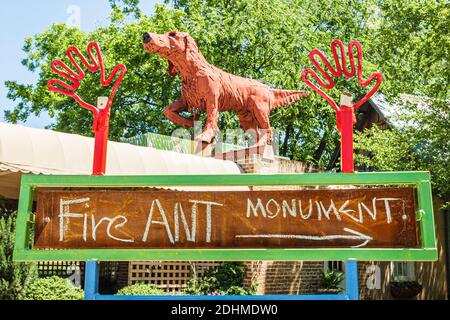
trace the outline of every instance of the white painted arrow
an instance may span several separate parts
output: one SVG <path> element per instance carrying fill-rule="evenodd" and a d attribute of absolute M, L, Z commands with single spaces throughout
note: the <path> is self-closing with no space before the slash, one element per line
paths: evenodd
<path fill-rule="evenodd" d="M 240 235 L 234 236 L 237 238 L 259 238 L 282 239 L 299 239 L 316 241 L 333 240 L 337 239 L 360 240 L 364 240 L 364 242 L 358 245 L 352 246 L 354 248 L 363 247 L 367 245 L 373 238 L 369 236 L 364 234 L 348 228 L 344 228 L 343 230 L 348 233 L 353 235 L 337 235 L 319 236 L 297 235 L 272 234 Z"/>

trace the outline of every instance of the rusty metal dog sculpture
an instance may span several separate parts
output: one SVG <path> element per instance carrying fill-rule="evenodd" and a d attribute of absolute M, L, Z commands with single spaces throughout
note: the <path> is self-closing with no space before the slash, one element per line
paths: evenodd
<path fill-rule="evenodd" d="M 181 73 L 182 83 L 182 97 L 164 110 L 164 115 L 173 122 L 187 128 L 193 126 L 198 117 L 198 111 L 207 113 L 207 119 L 204 131 L 196 139 L 210 144 L 219 131 L 218 126 L 219 111 L 235 111 L 239 118 L 241 126 L 245 132 L 252 130 L 256 133 L 257 145 L 271 143 L 272 133 L 269 120 L 270 111 L 277 107 L 291 104 L 308 95 L 307 90 L 294 91 L 273 89 L 255 80 L 244 78 L 230 74 L 208 63 L 198 48 L 194 39 L 188 33 L 172 31 L 162 35 L 151 33 L 145 33 L 143 37 L 145 50 L 168 60 L 169 64 L 168 71 L 169 75 L 174 76 Z M 189 118 L 183 117 L 180 113 L 185 111 L 192 112 L 193 116 Z M 258 132 L 264 132 L 260 136 Z"/>

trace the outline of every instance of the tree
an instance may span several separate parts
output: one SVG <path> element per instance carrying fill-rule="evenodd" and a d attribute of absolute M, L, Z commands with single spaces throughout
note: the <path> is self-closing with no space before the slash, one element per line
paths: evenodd
<path fill-rule="evenodd" d="M 444 200 L 444 207 L 450 205 L 450 139 L 450 107 L 448 103 L 440 103 L 427 99 L 430 104 L 421 107 L 416 103 L 407 103 L 403 106 L 405 111 L 398 115 L 396 121 L 401 121 L 407 125 L 386 130 L 381 130 L 375 126 L 355 136 L 355 150 L 359 151 L 355 159 L 357 165 L 362 165 L 371 169 L 386 171 L 404 171 L 423 170 L 430 171 L 432 175 L 432 183 L 434 194 Z"/>
<path fill-rule="evenodd" d="M 136 18 L 140 18 L 141 16 L 141 11 L 139 8 L 139 0 L 109 0 L 109 2 L 112 8 L 125 14 L 130 14 L 134 17 Z"/>
<path fill-rule="evenodd" d="M 431 170 L 434 193 L 450 204 L 450 84 L 450 27 L 448 23 L 450 16 L 450 3 L 443 1 L 404 1 L 388 0 L 380 3 L 379 22 L 373 34 L 374 58 L 384 62 L 383 71 L 385 78 L 383 92 L 391 103 L 404 110 L 396 118 L 407 125 L 386 132 L 374 128 L 356 136 L 356 147 L 369 152 L 376 157 L 361 154 L 356 160 L 361 164 L 380 170 Z M 408 101 L 402 101 L 400 94 L 408 94 L 414 97 Z"/>
<path fill-rule="evenodd" d="M 14 82 L 7 82 L 9 98 L 18 101 L 17 107 L 11 112 L 5 112 L 5 118 L 13 123 L 27 119 L 31 112 L 37 115 L 44 110 L 57 120 L 51 127 L 57 130 L 73 133 L 89 134 L 92 121 L 92 116 L 88 111 L 81 108 L 70 98 L 49 92 L 46 86 L 47 81 L 55 76 L 51 71 L 50 66 L 51 61 L 63 58 L 67 47 L 71 45 L 77 46 L 84 51 L 90 41 L 100 41 L 105 58 L 105 64 L 108 70 L 119 63 L 125 63 L 129 70 L 116 98 L 111 113 L 111 138 L 116 139 L 133 136 L 148 131 L 168 133 L 175 127 L 167 121 L 161 121 L 162 107 L 172 101 L 175 97 L 177 85 L 173 84 L 176 80 L 165 76 L 163 61 L 144 52 L 142 46 L 142 33 L 146 30 L 156 30 L 160 31 L 170 28 L 176 28 L 176 20 L 158 19 L 159 15 L 166 16 L 166 9 L 161 6 L 152 22 L 147 18 L 140 19 L 140 23 L 126 24 L 124 15 L 115 7 L 112 16 L 112 22 L 109 26 L 100 28 L 91 33 L 84 33 L 75 28 L 70 28 L 63 24 L 56 24 L 47 30 L 33 38 L 26 39 L 24 50 L 28 57 L 22 62 L 30 71 L 39 72 L 39 79 L 36 85 L 25 85 Z M 86 80 L 77 92 L 86 100 L 95 104 L 96 98 L 101 95 L 105 95 L 104 88 L 98 85 L 99 79 L 88 74 Z"/>
<path fill-rule="evenodd" d="M 404 93 L 427 96 L 441 102 L 448 98 L 449 62 L 449 5 L 443 1 L 427 0 L 338 0 L 334 1 L 322 0 L 181 0 L 167 1 L 165 5 L 157 5 L 153 15 L 147 17 L 139 9 L 137 0 L 112 0 L 111 25 L 87 33 L 62 25 L 54 25 L 44 32 L 26 40 L 24 48 L 27 57 L 23 62 L 31 72 L 39 72 L 39 79 L 36 85 L 7 82 L 9 98 L 18 102 L 16 108 L 4 115 L 9 122 L 24 121 L 31 113 L 38 114 L 45 110 L 56 120 L 52 128 L 66 132 L 86 134 L 90 131 L 91 115 L 68 98 L 48 92 L 45 82 L 54 76 L 48 67 L 51 61 L 64 57 L 66 48 L 70 43 L 85 48 L 89 41 L 100 41 L 109 68 L 119 63 L 126 64 L 129 71 L 119 91 L 112 109 L 111 122 L 111 138 L 116 140 L 147 132 L 170 134 L 175 126 L 163 118 L 162 109 L 180 95 L 180 80 L 166 75 L 166 61 L 143 50 L 141 37 L 144 31 L 163 32 L 175 29 L 188 32 L 195 38 L 208 61 L 231 73 L 260 80 L 275 88 L 298 89 L 306 88 L 300 77 L 302 69 L 312 66 L 306 55 L 315 47 L 329 55 L 330 42 L 337 37 L 345 43 L 357 38 L 364 46 L 364 73 L 366 77 L 377 69 L 386 76 L 381 89 L 390 100 Z M 314 94 L 287 108 L 279 108 L 271 113 L 271 122 L 280 132 L 281 154 L 296 160 L 323 165 L 327 163 L 339 138 L 335 125 L 335 113 L 319 95 Z M 363 93 L 354 79 L 339 79 L 331 94 L 337 101 L 341 92 L 353 92 L 357 98 Z M 92 102 L 103 92 L 97 85 L 98 79 L 94 78 L 79 90 L 83 96 Z M 234 114 L 222 113 L 219 126 L 223 130 L 239 126 Z M 139 20 L 130 23 L 127 15 Z"/>
<path fill-rule="evenodd" d="M 110 1 L 112 5 L 111 25 L 86 33 L 57 23 L 44 32 L 26 40 L 24 50 L 28 57 L 22 62 L 32 72 L 39 72 L 39 81 L 34 85 L 7 82 L 9 98 L 18 102 L 15 109 L 4 114 L 9 122 L 25 121 L 32 112 L 37 115 L 45 109 L 55 120 L 51 127 L 64 132 L 89 134 L 92 116 L 69 98 L 48 92 L 46 82 L 54 76 L 49 67 L 50 61 L 63 58 L 67 47 L 74 44 L 84 49 L 91 40 L 100 42 L 109 68 L 119 63 L 125 63 L 129 70 L 122 84 L 112 109 L 111 122 L 111 138 L 116 140 L 147 132 L 170 133 L 176 127 L 162 117 L 162 109 L 180 94 L 180 79 L 168 77 L 165 72 L 167 62 L 143 51 L 141 35 L 148 30 L 161 33 L 175 29 L 189 32 L 197 41 L 202 51 L 210 62 L 231 73 L 260 80 L 276 88 L 297 89 L 305 88 L 300 76 L 302 70 L 310 64 L 306 54 L 314 47 L 326 49 L 333 38 L 338 37 L 347 42 L 356 36 L 363 40 L 368 32 L 363 28 L 364 20 L 370 19 L 371 9 L 357 0 L 337 1 L 332 5 L 327 1 L 285 1 L 265 0 L 207 1 L 194 0 L 190 1 L 173 1 L 173 9 L 167 5 L 157 5 L 153 16 L 145 16 L 138 10 L 137 1 Z M 280 108 L 272 113 L 272 125 L 282 132 L 283 154 L 297 160 L 321 163 L 327 162 L 337 136 L 333 111 L 316 94 L 287 108 Z M 98 80 L 93 76 L 79 91 L 84 98 L 92 102 L 104 91 L 96 85 Z M 220 126 L 222 130 L 239 126 L 235 115 L 224 113 L 221 117 Z M 356 84 L 343 82 L 336 91 L 343 89 L 354 91 Z M 139 17 L 138 21 L 130 23 L 127 15 Z M 368 64 L 367 73 L 375 67 Z"/>

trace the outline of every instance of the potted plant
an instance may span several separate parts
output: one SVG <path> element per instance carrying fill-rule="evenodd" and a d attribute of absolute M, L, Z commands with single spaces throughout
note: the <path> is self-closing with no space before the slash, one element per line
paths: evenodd
<path fill-rule="evenodd" d="M 320 286 L 319 291 L 318 289 L 319 294 L 337 294 L 342 292 L 342 287 L 341 289 L 340 285 L 344 278 L 344 274 L 342 272 L 338 272 L 333 270 L 321 270 L 321 277 Z"/>
<path fill-rule="evenodd" d="M 418 282 L 414 281 L 394 281 L 390 283 L 390 290 L 392 297 L 400 299 L 408 299 L 412 298 L 416 296 L 422 291 L 422 287 Z"/>

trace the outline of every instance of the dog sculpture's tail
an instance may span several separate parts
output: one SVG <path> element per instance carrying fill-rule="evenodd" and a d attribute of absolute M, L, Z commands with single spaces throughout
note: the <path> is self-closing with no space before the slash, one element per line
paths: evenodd
<path fill-rule="evenodd" d="M 309 95 L 308 91 L 304 90 L 286 90 L 272 89 L 273 95 L 274 93 L 275 100 L 271 107 L 271 109 L 287 105 L 289 105 Z"/>

